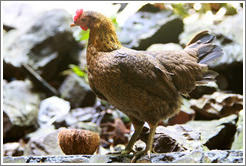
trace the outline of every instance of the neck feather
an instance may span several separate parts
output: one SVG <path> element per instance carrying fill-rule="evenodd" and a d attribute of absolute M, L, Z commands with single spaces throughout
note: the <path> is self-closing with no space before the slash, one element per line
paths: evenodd
<path fill-rule="evenodd" d="M 106 17 L 104 16 L 98 19 L 100 20 L 96 22 L 99 22 L 94 27 L 90 29 L 89 40 L 89 45 L 93 45 L 97 50 L 98 51 L 107 52 L 119 49 L 121 46 L 120 42 L 119 41 L 112 21 Z"/>

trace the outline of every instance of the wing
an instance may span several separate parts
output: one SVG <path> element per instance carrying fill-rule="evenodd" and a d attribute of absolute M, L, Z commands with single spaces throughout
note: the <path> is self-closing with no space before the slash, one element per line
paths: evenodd
<path fill-rule="evenodd" d="M 194 89 L 196 85 L 199 81 L 203 80 L 204 74 L 207 70 L 207 65 L 204 65 L 197 63 L 198 60 L 196 56 L 197 53 L 195 51 L 188 53 L 186 51 L 180 50 L 182 51 L 173 51 L 161 52 L 154 54 L 155 56 L 165 68 L 168 72 L 173 73 L 172 78 L 173 82 L 175 86 L 182 94 L 186 94 L 190 92 Z"/>
<path fill-rule="evenodd" d="M 135 87 L 139 87 L 144 90 L 153 95 L 166 99 L 170 99 L 174 96 L 175 96 L 179 95 L 175 87 L 172 82 L 172 79 L 170 75 L 165 69 L 158 61 L 157 59 L 147 52 L 143 51 L 137 51 L 129 49 L 122 49 L 117 51 L 117 53 L 115 57 L 117 60 L 121 73 L 121 78 L 123 78 L 126 83 L 130 84 Z"/>

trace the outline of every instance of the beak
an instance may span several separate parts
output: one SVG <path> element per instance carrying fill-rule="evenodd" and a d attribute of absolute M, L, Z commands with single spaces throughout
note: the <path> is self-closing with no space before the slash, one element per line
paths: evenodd
<path fill-rule="evenodd" d="M 70 27 L 72 27 L 79 26 L 74 23 L 72 23 L 71 22 Z"/>

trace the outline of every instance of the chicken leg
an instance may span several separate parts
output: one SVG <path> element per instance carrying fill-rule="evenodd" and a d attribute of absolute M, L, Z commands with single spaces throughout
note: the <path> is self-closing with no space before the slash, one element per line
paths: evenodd
<path fill-rule="evenodd" d="M 152 157 L 150 156 L 151 154 L 153 143 L 155 133 L 158 123 L 158 121 L 156 124 L 152 124 L 148 123 L 150 127 L 150 133 L 149 133 L 147 142 L 145 150 L 137 153 L 137 155 L 136 153 L 131 161 L 132 163 L 136 162 L 137 159 L 142 155 L 143 155 L 147 154 L 149 159 Z"/>
<path fill-rule="evenodd" d="M 143 128 L 144 122 L 141 122 L 137 120 L 134 118 L 130 118 L 133 124 L 135 129 L 134 133 L 131 138 L 126 147 L 125 150 L 122 151 L 121 154 L 128 154 L 133 151 L 132 150 L 134 144 L 138 138 Z"/>

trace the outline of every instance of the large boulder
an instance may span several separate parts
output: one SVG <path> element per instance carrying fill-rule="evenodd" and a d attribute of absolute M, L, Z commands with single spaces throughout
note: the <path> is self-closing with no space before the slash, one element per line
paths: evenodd
<path fill-rule="evenodd" d="M 151 45 L 155 43 L 169 43 L 171 42 L 178 43 L 178 38 L 179 34 L 183 31 L 183 23 L 182 19 L 176 16 L 172 15 L 172 12 L 169 10 L 163 10 L 157 13 L 154 13 L 140 10 L 129 18 L 122 27 L 122 28 L 118 33 L 120 42 L 125 46 L 129 48 L 132 48 L 140 50 L 145 50 Z"/>
<path fill-rule="evenodd" d="M 51 10 L 42 12 L 37 16 L 33 18 L 27 26 L 17 26 L 18 29 L 12 30 L 5 34 L 3 50 L 4 54 L 3 60 L 4 60 L 3 67 L 4 73 L 4 77 L 8 78 L 15 77 L 25 77 L 25 73 L 22 68 L 22 64 L 27 64 L 30 66 L 46 80 L 53 80 L 55 76 L 58 77 L 59 75 L 58 73 L 68 68 L 69 64 L 79 64 L 78 54 L 81 49 L 77 42 L 75 40 L 72 32 L 69 26 L 72 20 L 71 15 L 64 10 L 60 9 Z M 19 12 L 17 11 L 11 11 L 14 12 Z"/>

